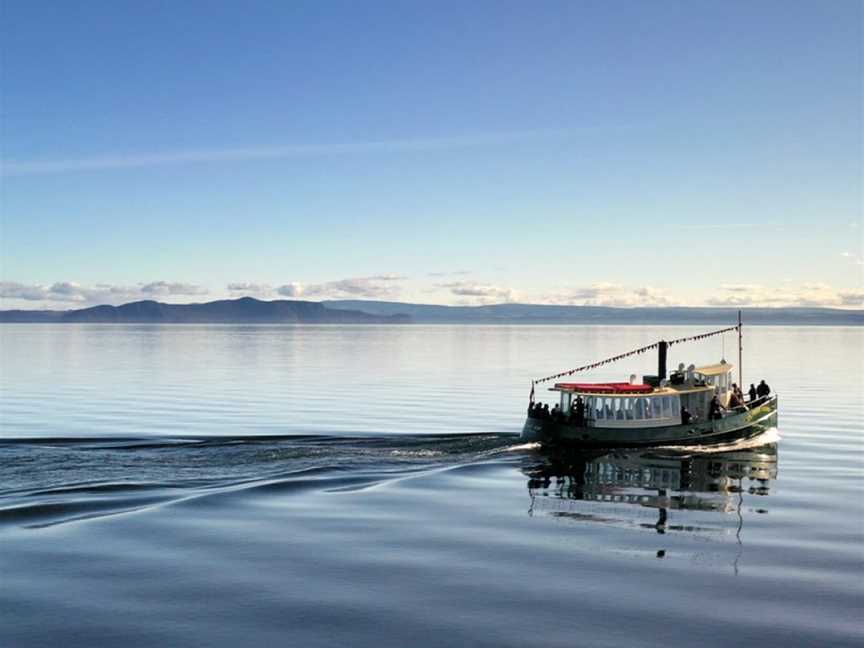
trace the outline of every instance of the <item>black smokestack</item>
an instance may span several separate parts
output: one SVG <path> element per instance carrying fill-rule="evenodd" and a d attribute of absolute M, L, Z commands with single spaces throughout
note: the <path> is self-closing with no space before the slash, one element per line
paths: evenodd
<path fill-rule="evenodd" d="M 668 344 L 664 341 L 660 341 L 658 344 L 658 380 L 664 380 L 667 376 L 667 352 Z"/>

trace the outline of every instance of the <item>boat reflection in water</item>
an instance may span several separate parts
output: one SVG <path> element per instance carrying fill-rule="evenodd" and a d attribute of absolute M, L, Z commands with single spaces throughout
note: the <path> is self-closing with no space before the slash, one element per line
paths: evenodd
<path fill-rule="evenodd" d="M 539 462 L 522 469 L 528 477 L 528 489 L 531 500 L 529 515 L 545 515 L 580 523 L 633 527 L 662 534 L 673 532 L 706 537 L 727 537 L 741 545 L 745 514 L 759 514 L 768 512 L 760 498 L 769 495 L 770 482 L 777 477 L 778 462 L 776 430 L 743 444 L 703 453 L 672 451 L 667 449 L 623 451 L 619 450 L 601 454 L 544 451 Z M 656 556 L 665 557 L 665 550 L 660 549 Z"/>

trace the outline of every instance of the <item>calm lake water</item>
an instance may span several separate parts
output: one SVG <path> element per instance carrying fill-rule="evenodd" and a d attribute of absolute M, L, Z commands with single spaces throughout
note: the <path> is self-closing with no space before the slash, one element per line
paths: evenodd
<path fill-rule="evenodd" d="M 264 326 L 2 325 L 0 340 L 0 646 L 222 646 L 255 645 L 352 646 L 728 646 L 733 645 L 852 646 L 864 641 L 864 457 L 862 453 L 864 332 L 861 328 L 747 327 L 745 341 L 745 384 L 765 378 L 779 395 L 779 429 L 747 444 L 706 452 L 640 451 L 554 456 L 519 440 L 531 378 L 580 365 L 658 340 L 701 332 L 703 327 Z M 670 349 L 670 364 L 717 362 L 725 348 L 719 337 Z M 600 380 L 654 371 L 655 357 L 643 354 L 592 374 Z M 736 339 L 725 337 L 726 357 L 736 362 Z"/>

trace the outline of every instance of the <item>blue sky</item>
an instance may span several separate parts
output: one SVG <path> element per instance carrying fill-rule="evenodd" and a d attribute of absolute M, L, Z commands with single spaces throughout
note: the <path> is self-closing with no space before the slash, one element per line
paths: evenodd
<path fill-rule="evenodd" d="M 860 308 L 862 298 L 862 5 L 858 2 L 307 2 L 52 2 L 4 0 L 0 20 L 2 59 L 0 290 L 4 307 L 59 307 L 147 298 L 186 302 L 233 296 L 394 299 L 439 303 L 523 302 L 637 304 L 817 304 Z"/>

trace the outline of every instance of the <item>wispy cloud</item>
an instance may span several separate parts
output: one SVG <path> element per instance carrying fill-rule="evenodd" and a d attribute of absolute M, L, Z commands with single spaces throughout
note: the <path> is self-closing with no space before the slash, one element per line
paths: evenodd
<path fill-rule="evenodd" d="M 864 301 L 864 291 L 856 290 L 837 290 L 827 284 L 816 282 L 809 282 L 796 286 L 787 284 L 767 286 L 756 284 L 742 284 L 722 285 L 720 294 L 707 299 L 707 304 L 713 306 L 733 306 L 778 307 L 790 306 L 807 307 L 833 307 L 860 306 Z"/>
<path fill-rule="evenodd" d="M 431 272 L 427 273 L 427 277 L 433 277 L 438 278 L 452 276 L 463 276 L 471 274 L 471 270 L 456 270 L 454 271 L 449 271 Z"/>
<path fill-rule="evenodd" d="M 302 296 L 304 291 L 304 288 L 302 284 L 295 282 L 280 285 L 276 290 L 277 294 L 284 297 L 294 298 L 298 298 Z"/>
<path fill-rule="evenodd" d="M 139 289 L 142 293 L 156 296 L 179 295 L 200 295 L 207 294 L 210 290 L 198 285 L 179 282 L 171 282 L 159 281 L 141 285 Z"/>
<path fill-rule="evenodd" d="M 303 288 L 302 295 L 323 299 L 348 298 L 383 299 L 395 297 L 399 292 L 399 283 L 406 278 L 398 275 L 376 275 L 376 276 L 352 278 L 310 285 Z"/>
<path fill-rule="evenodd" d="M 842 306 L 860 306 L 864 305 L 864 290 L 853 291 L 841 291 L 837 293 Z"/>
<path fill-rule="evenodd" d="M 248 295 L 268 295 L 273 293 L 274 289 L 272 285 L 265 284 L 242 282 L 230 283 L 227 286 L 228 291 L 232 293 L 240 293 Z"/>
<path fill-rule="evenodd" d="M 517 293 L 510 288 L 498 286 L 499 285 L 462 281 L 437 284 L 437 287 L 447 289 L 452 295 L 462 298 L 468 298 L 461 301 L 466 302 L 472 302 L 482 304 L 492 303 L 513 302 L 517 300 Z"/>
<path fill-rule="evenodd" d="M 718 223 L 714 224 L 704 224 L 682 225 L 675 225 L 674 229 L 693 230 L 714 230 L 737 229 L 767 228 L 772 226 L 770 224 L 756 223 Z"/>
<path fill-rule="evenodd" d="M 233 295 L 276 296 L 294 299 L 381 299 L 394 297 L 400 292 L 400 284 L 408 278 L 397 274 L 382 274 L 370 276 L 350 278 L 311 284 L 305 284 L 298 282 L 289 282 L 275 287 L 268 284 L 252 283 L 231 283 L 226 287 Z"/>
<path fill-rule="evenodd" d="M 842 252 L 841 256 L 845 258 L 849 261 L 855 265 L 864 265 L 864 259 L 860 255 L 849 252 Z"/>
<path fill-rule="evenodd" d="M 646 306 L 665 306 L 677 303 L 663 290 L 649 285 L 641 286 L 629 286 L 608 282 L 599 282 L 586 286 L 567 287 L 553 294 L 544 295 L 541 300 L 545 303 L 564 305 L 605 306 L 625 307 Z"/>
<path fill-rule="evenodd" d="M 187 297 L 204 295 L 209 292 L 207 288 L 195 284 L 161 281 L 131 285 L 119 285 L 103 283 L 84 285 L 70 281 L 56 282 L 50 285 L 30 284 L 8 281 L 2 281 L 0 285 L 0 299 L 13 300 L 21 300 L 29 302 L 46 302 L 82 306 L 102 304 L 116 304 L 145 299 L 163 299 L 167 297 Z"/>
<path fill-rule="evenodd" d="M 111 153 L 85 157 L 25 160 L 3 160 L 0 164 L 0 176 L 15 176 L 137 168 L 207 162 L 250 161 L 351 155 L 365 153 L 393 153 L 433 151 L 505 145 L 529 141 L 567 137 L 569 133 L 565 131 L 517 131 L 432 138 L 410 138 L 394 140 L 368 141 L 358 141 L 339 143 L 290 145 L 275 147 L 259 147 L 186 151 L 174 151 L 131 153 Z"/>

